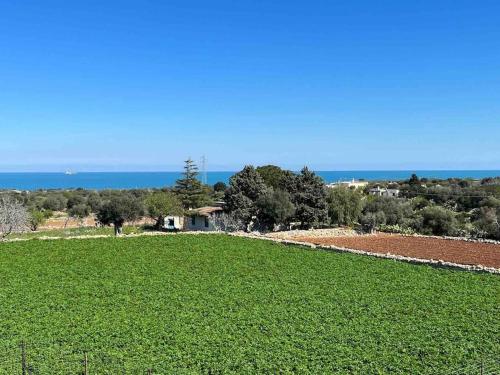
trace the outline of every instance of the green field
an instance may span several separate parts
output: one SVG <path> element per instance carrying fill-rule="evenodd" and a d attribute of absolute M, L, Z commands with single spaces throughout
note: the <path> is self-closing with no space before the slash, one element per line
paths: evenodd
<path fill-rule="evenodd" d="M 0 245 L 0 374 L 19 374 L 20 353 L 18 343 L 27 341 L 27 360 L 36 374 L 75 374 L 80 372 L 83 352 L 89 352 L 90 374 L 144 373 L 150 367 L 156 374 L 181 373 L 371 373 L 447 373 L 500 355 L 500 276 L 434 268 L 349 254 L 341 254 L 280 245 L 269 242 L 218 235 L 175 235 L 177 236 L 12 242 Z"/>

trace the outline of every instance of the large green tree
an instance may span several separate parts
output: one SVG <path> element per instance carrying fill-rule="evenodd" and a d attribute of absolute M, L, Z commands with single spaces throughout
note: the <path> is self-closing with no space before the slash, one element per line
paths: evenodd
<path fill-rule="evenodd" d="M 292 171 L 284 170 L 278 166 L 270 165 L 260 166 L 255 169 L 260 175 L 264 181 L 266 185 L 275 189 L 284 189 L 286 184 L 287 178 L 294 175 Z"/>
<path fill-rule="evenodd" d="M 185 163 L 183 175 L 183 178 L 176 181 L 176 185 L 174 191 L 179 197 L 185 209 L 197 208 L 210 203 L 210 198 L 209 193 L 210 189 L 202 184 L 197 177 L 198 177 L 198 167 L 190 157 Z"/>
<path fill-rule="evenodd" d="M 251 222 L 253 217 L 257 215 L 258 208 L 256 204 L 257 200 L 265 194 L 268 189 L 262 178 L 253 166 L 245 166 L 242 170 L 231 177 L 229 186 L 225 194 L 226 209 L 230 212 L 237 218 L 247 225 Z"/>
<path fill-rule="evenodd" d="M 289 224 L 295 212 L 295 207 L 291 201 L 290 196 L 287 192 L 280 190 L 274 190 L 270 189 L 259 198 L 256 203 L 258 208 L 258 216 L 259 222 L 264 228 L 273 230 L 277 227 L 282 227 Z"/>
<path fill-rule="evenodd" d="M 308 228 L 314 225 L 326 223 L 328 215 L 328 208 L 326 198 L 326 187 L 323 180 L 313 172 L 304 166 L 299 175 L 292 178 L 288 178 L 287 187 L 291 195 L 294 204 L 296 208 L 295 219 L 301 223 L 301 227 Z"/>

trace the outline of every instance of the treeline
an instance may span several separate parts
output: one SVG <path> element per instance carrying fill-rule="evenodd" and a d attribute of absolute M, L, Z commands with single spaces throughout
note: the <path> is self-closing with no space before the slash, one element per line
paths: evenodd
<path fill-rule="evenodd" d="M 295 225 L 301 228 L 332 226 L 348 226 L 360 228 L 366 231 L 378 230 L 402 233 L 418 233 L 432 235 L 465 236 L 500 239 L 500 178 L 493 178 L 477 181 L 462 179 L 434 180 L 420 179 L 414 174 L 409 180 L 384 184 L 388 187 L 400 190 L 400 198 L 369 195 L 370 189 L 380 183 L 368 184 L 365 189 L 352 189 L 340 186 L 333 188 L 327 188 L 322 179 L 305 167 L 298 175 L 274 166 L 257 167 L 248 166 L 231 178 L 225 197 L 227 211 L 247 230 L 270 230 L 285 229 Z"/>
<path fill-rule="evenodd" d="M 92 213 L 101 225 L 113 224 L 119 234 L 124 223 L 146 216 L 154 219 L 156 228 L 161 228 L 167 215 L 185 215 L 191 209 L 220 203 L 225 208 L 223 216 L 215 218 L 217 228 L 222 230 L 273 231 L 294 228 L 310 228 L 338 226 L 348 226 L 366 231 L 378 230 L 391 232 L 474 237 L 500 239 L 500 178 L 490 178 L 479 181 L 466 179 L 450 179 L 444 180 L 419 178 L 415 175 L 406 181 L 388 182 L 372 182 L 363 189 L 354 189 L 343 187 L 328 188 L 320 177 L 306 167 L 297 174 L 272 165 L 257 167 L 247 166 L 230 178 L 229 186 L 221 182 L 209 187 L 198 180 L 198 168 L 192 160 L 187 160 L 182 177 L 173 188 L 93 191 L 81 189 L 9 193 L 12 198 L 26 209 L 30 228 L 34 230 L 55 213 L 63 211 L 69 217 L 82 220 Z M 369 195 L 369 190 L 376 186 L 399 189 L 399 198 Z"/>
<path fill-rule="evenodd" d="M 183 177 L 177 181 L 173 188 L 153 189 L 107 190 L 96 191 L 83 189 L 38 191 L 30 192 L 6 192 L 0 193 L 0 233 L 10 233 L 14 227 L 18 229 L 28 227 L 35 232 L 46 220 L 62 212 L 68 219 L 72 218 L 82 221 L 90 215 L 94 215 L 99 225 L 114 225 L 117 234 L 121 233 L 124 223 L 135 221 L 140 218 L 147 216 L 154 219 L 157 230 L 163 225 L 165 217 L 169 215 L 183 215 L 190 209 L 213 204 L 223 198 L 226 185 L 221 182 L 212 187 L 203 184 L 197 179 L 198 169 L 194 162 L 190 159 L 185 162 Z M 9 224 L 12 211 L 19 213 L 18 217 L 26 217 L 26 223 L 20 223 L 16 219 L 16 225 Z"/>

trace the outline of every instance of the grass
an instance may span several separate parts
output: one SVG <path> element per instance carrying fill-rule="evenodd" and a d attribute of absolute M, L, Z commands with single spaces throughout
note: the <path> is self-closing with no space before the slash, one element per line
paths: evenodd
<path fill-rule="evenodd" d="M 500 354 L 499 333 L 500 278 L 495 275 L 440 269 L 354 255 L 309 250 L 262 241 L 218 235 L 177 235 L 179 236 L 13 242 L 0 245 L 0 374 L 12 373 L 19 364 L 19 341 L 28 341 L 28 361 L 39 374 L 77 373 L 81 368 L 82 352 L 89 351 L 90 373 L 142 373 L 152 367 L 157 374 L 176 373 L 351 373 L 366 374 L 389 373 L 443 373 L 479 362 L 481 358 L 497 358 Z"/>
<path fill-rule="evenodd" d="M 53 229 L 30 232 L 13 233 L 8 236 L 6 240 L 13 239 L 37 239 L 45 237 L 52 237 L 65 238 L 75 236 L 105 235 L 114 235 L 114 227 L 80 227 L 78 228 Z M 135 226 L 125 226 L 123 229 L 123 234 L 142 233 L 144 228 Z"/>

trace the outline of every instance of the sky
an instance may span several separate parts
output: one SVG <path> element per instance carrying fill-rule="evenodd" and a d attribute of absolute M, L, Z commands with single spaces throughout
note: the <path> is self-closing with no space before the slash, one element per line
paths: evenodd
<path fill-rule="evenodd" d="M 500 169 L 500 2 L 450 0 L 414 1 L 353 1 L 172 0 L 0 1 L 0 171 L 120 171 L 179 170 L 187 156 L 199 161 L 205 154 L 208 170 L 237 170 L 247 164 L 276 164 L 294 170 L 306 165 L 317 170 L 438 169 Z"/>

